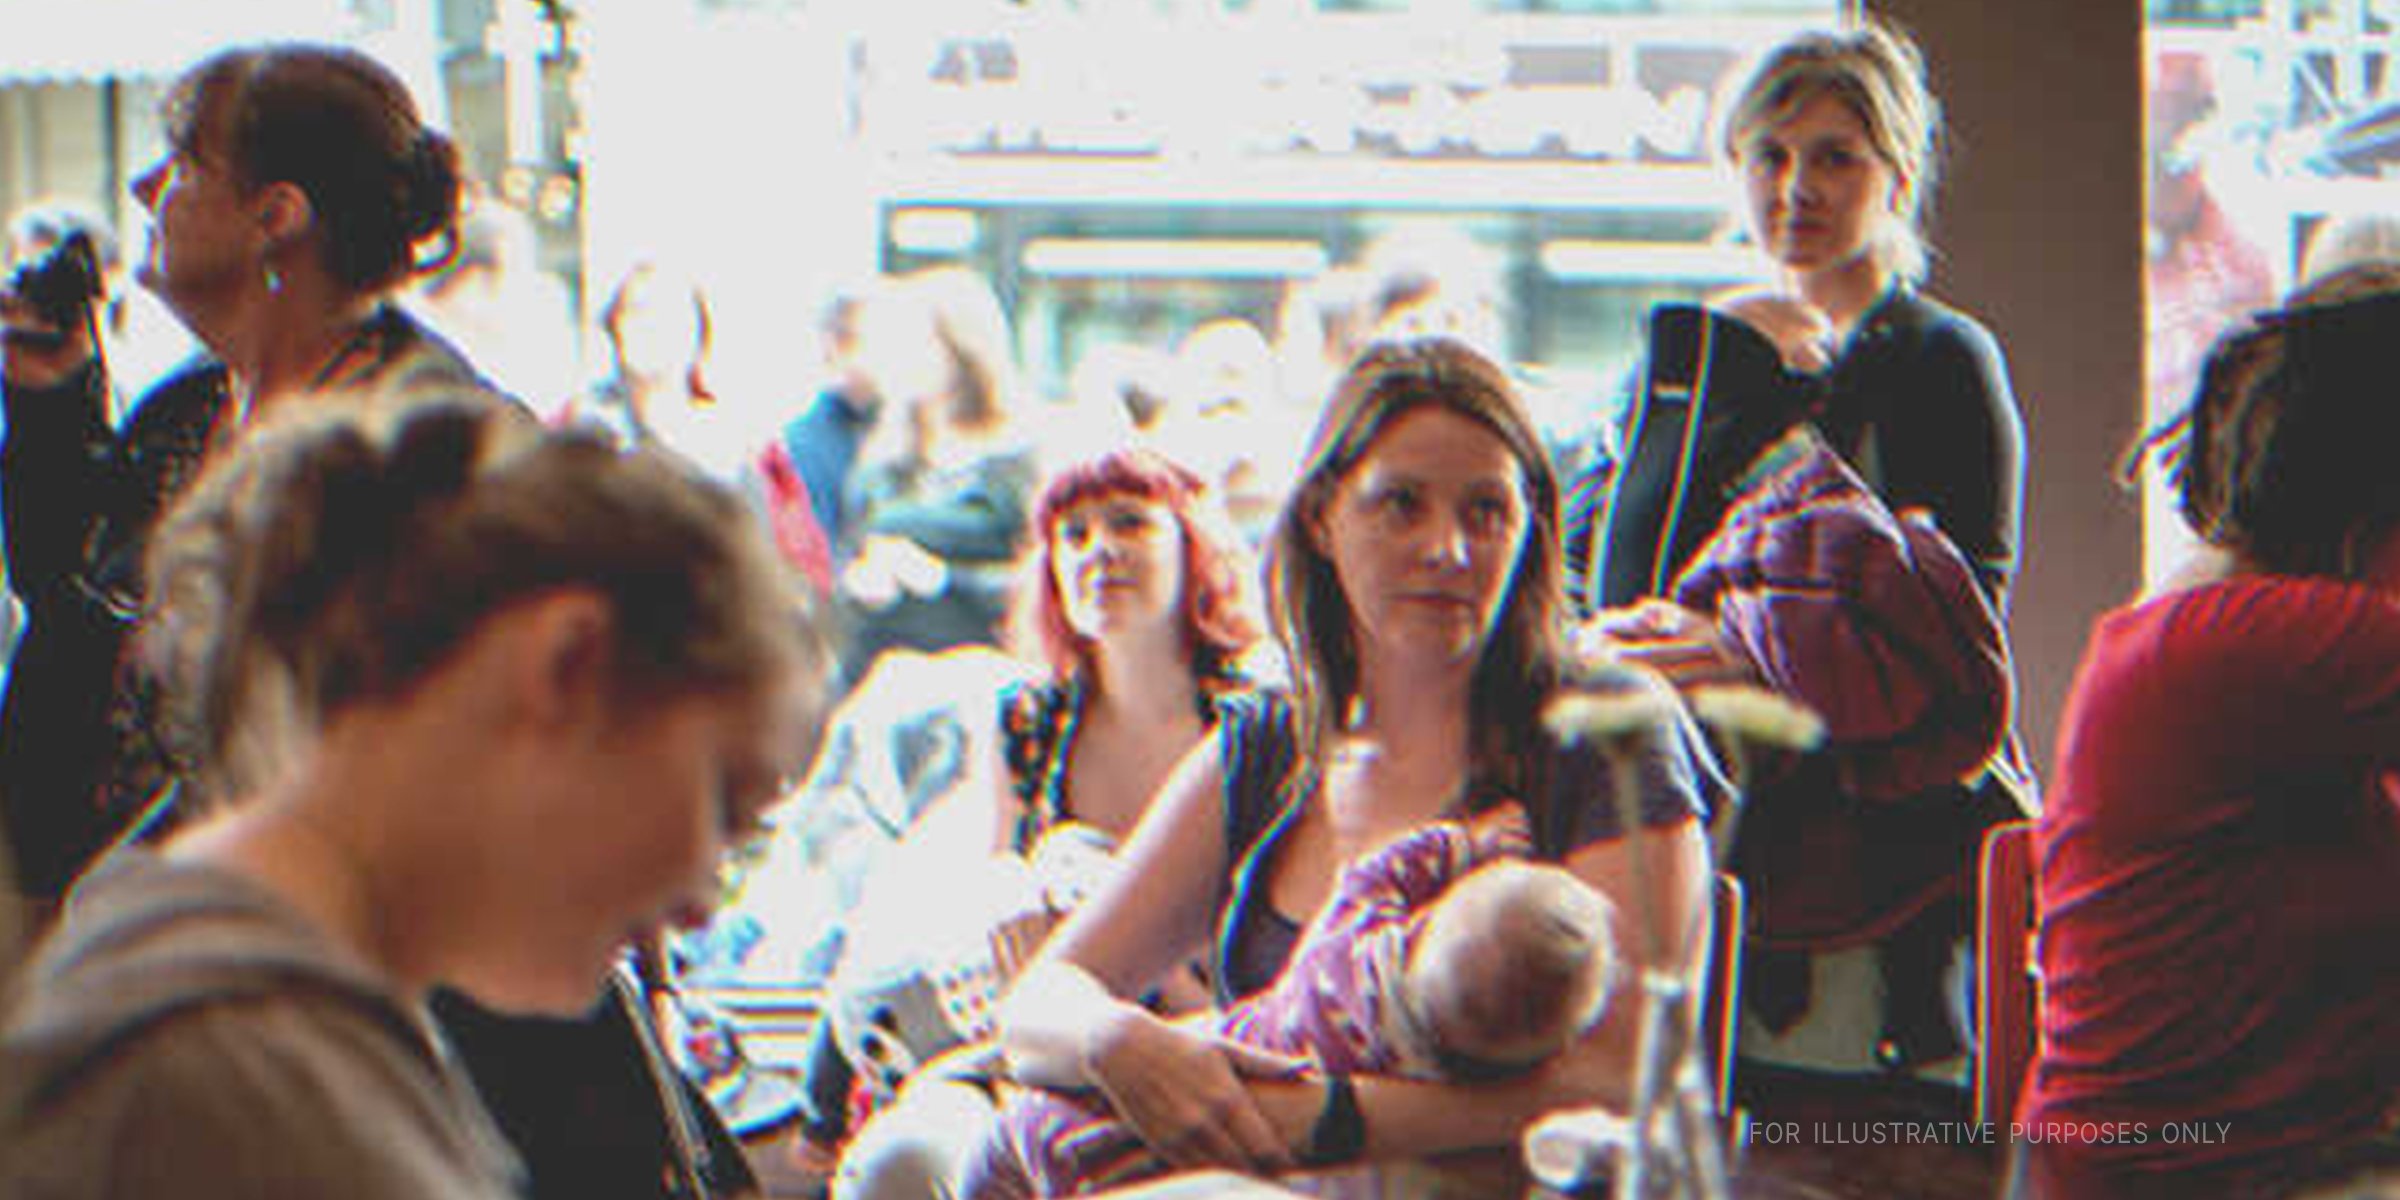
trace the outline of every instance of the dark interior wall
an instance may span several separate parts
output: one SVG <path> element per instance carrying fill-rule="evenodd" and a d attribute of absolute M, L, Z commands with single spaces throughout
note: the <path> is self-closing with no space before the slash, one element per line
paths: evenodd
<path fill-rule="evenodd" d="M 2113 483 L 2113 459 L 2139 425 L 2143 324 L 2141 301 L 2141 6 L 2135 0 L 1870 0 L 1867 8 L 1907 26 L 1922 45 L 1953 136 L 1948 177 L 1936 199 L 1934 293 L 1984 320 L 2004 346 L 2029 437 L 2023 562 L 2011 622 L 2021 684 L 2019 724 L 2038 763 L 2047 767 L 2061 702 L 2092 619 L 2138 587 L 2140 552 L 2138 502 Z"/>

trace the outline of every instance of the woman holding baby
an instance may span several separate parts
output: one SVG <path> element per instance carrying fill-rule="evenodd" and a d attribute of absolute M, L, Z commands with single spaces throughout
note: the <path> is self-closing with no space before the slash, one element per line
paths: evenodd
<path fill-rule="evenodd" d="M 1211 943 L 1214 985 L 1225 1003 L 1263 990 L 1282 972 L 1303 924 L 1333 896 L 1344 865 L 1426 824 L 1521 805 L 1532 850 L 1613 899 L 1618 926 L 1644 913 L 1653 928 L 1611 930 L 1635 960 L 1692 928 L 1708 879 L 1699 817 L 1709 779 L 1690 741 L 1674 728 L 1637 742 L 1638 828 L 1624 828 L 1598 752 L 1558 744 L 1539 720 L 1543 704 L 1571 683 L 1562 645 L 1564 610 L 1556 480 L 1522 404 L 1500 369 L 1459 342 L 1438 339 L 1373 346 L 1341 379 L 1308 446 L 1303 472 L 1268 546 L 1269 617 L 1290 663 L 1291 690 L 1248 696 L 1177 766 L 1122 852 L 1122 871 L 1048 940 L 1003 1011 L 1001 1038 L 1016 1080 L 1049 1088 L 1091 1088 L 1169 1164 L 1271 1172 L 1302 1163 L 1431 1153 L 1511 1142 L 1538 1113 L 1567 1104 L 1623 1100 L 1629 1090 L 1635 1005 L 1612 1005 L 1572 1047 L 1534 1067 L 1478 1082 L 1317 1073 L 1294 1060 L 1163 1020 L 1133 1000 Z M 1653 884 L 1633 903 L 1636 874 Z"/>

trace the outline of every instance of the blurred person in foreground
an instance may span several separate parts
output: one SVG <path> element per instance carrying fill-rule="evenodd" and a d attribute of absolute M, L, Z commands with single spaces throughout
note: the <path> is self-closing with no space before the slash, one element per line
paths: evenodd
<path fill-rule="evenodd" d="M 721 855 L 744 838 L 812 746 L 828 656 L 796 613 L 788 577 L 733 496 L 668 458 L 585 434 L 543 432 L 470 394 L 462 401 L 379 407 L 312 399 L 217 458 L 155 531 L 143 649 L 162 677 L 179 742 L 209 782 L 210 810 L 157 845 L 116 848 L 87 876 L 10 999 L 0 1045 L 0 1192 L 13 1197 L 200 1196 L 518 1196 L 519 1165 L 427 1014 L 430 990 L 448 984 L 506 1011 L 581 1014 L 628 939 L 705 910 Z"/>
<path fill-rule="evenodd" d="M 2062 714 L 2054 784 L 2037 832 L 2041 1038 L 2020 1111 L 2020 1194 L 2044 1197 L 2281 1196 L 2373 1166 L 2400 1167 L 2400 900 L 2390 884 L 2400 868 L 2400 603 L 2400 480 L 2389 461 L 2400 423 L 2390 392 L 2400 334 L 2400 268 L 2374 263 L 2331 275 L 2216 343 L 2186 412 L 2138 447 L 2159 450 L 2202 550 L 2165 590 L 2098 619 Z M 2103 1139 L 2091 1130 L 2138 1128 L 2146 1135 Z M 2167 1137 L 2170 1127 L 2206 1132 L 2206 1140 Z"/>

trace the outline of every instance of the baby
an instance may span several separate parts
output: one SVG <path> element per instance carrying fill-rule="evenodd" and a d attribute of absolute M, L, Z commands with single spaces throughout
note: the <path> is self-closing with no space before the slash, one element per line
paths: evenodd
<path fill-rule="evenodd" d="M 1524 861 L 1528 845 L 1523 810 L 1507 804 L 1467 824 L 1441 821 L 1404 836 L 1346 866 L 1328 904 L 1302 933 L 1282 973 L 1270 987 L 1225 1011 L 1190 1018 L 1227 1040 L 1280 1054 L 1311 1057 L 1327 1075 L 1395 1074 L 1419 1078 L 1489 1079 L 1521 1071 L 1562 1050 L 1599 1018 L 1619 972 L 1608 900 L 1563 869 Z M 1053 1196 L 1098 1189 L 1162 1174 L 1167 1167 L 1099 1099 L 1028 1089 L 1010 1096 L 994 1135 L 970 1163 L 961 1187 L 967 1197 Z"/>

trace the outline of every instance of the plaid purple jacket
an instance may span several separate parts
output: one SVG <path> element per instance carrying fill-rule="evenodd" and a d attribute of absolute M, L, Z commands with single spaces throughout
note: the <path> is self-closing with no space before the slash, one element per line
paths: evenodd
<path fill-rule="evenodd" d="M 2001 621 L 1976 584 L 1964 556 L 1925 516 L 1895 516 L 1812 430 L 1803 426 L 1769 449 L 1747 475 L 1744 494 L 1676 582 L 1675 600 L 1715 616 L 1718 628 L 1770 687 L 1815 709 L 1827 723 L 1827 745 L 1781 774 L 1754 782 L 1736 846 L 1735 867 L 1752 893 L 1755 938 L 1762 947 L 1823 948 L 1862 944 L 1886 936 L 1944 897 L 1966 895 L 1979 838 L 2012 800 L 1984 785 L 1986 769 L 2008 757 L 2014 673 Z"/>
<path fill-rule="evenodd" d="M 1820 713 L 1845 791 L 1867 800 L 1897 800 L 1973 777 L 2002 747 L 2013 697 L 2013 671 L 2003 628 L 1959 552 L 1922 511 L 1896 517 L 1816 435 L 1804 426 L 1762 455 L 1752 485 L 1674 584 L 1674 598 L 1686 607 L 1715 614 L 1720 628 L 1773 688 Z"/>

